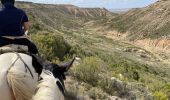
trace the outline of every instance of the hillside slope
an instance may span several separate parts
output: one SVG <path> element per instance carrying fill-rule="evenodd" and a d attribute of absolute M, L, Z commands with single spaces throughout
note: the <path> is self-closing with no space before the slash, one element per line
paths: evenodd
<path fill-rule="evenodd" d="M 17 6 L 20 8 L 24 9 L 28 14 L 30 19 L 35 26 L 36 28 L 38 23 L 38 26 L 39 24 L 43 26 L 39 26 L 37 27 L 41 27 L 42 29 L 50 26 L 51 27 L 55 29 L 73 29 L 80 28 L 84 22 L 89 20 L 90 19 L 97 19 L 95 18 L 110 16 L 115 15 L 115 14 L 108 11 L 107 9 L 103 8 L 80 8 L 73 5 L 61 5 L 43 4 L 39 4 L 28 2 L 17 2 L 16 5 Z"/>
<path fill-rule="evenodd" d="M 122 33 L 123 33 L 127 32 L 131 34 L 129 34 L 130 39 L 134 40 L 135 39 L 152 38 L 152 39 L 159 38 L 170 38 L 170 29 L 169 31 L 170 23 L 170 1 L 168 0 L 160 0 L 155 3 L 143 8 L 138 8 L 132 9 L 126 13 L 119 16 L 113 19 L 112 20 L 110 23 L 110 28 L 116 29 L 117 30 Z"/>

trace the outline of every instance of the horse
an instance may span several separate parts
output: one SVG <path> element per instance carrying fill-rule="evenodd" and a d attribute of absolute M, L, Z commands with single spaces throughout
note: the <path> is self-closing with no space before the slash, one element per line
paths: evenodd
<path fill-rule="evenodd" d="M 48 100 L 46 99 L 51 100 L 65 100 L 64 95 L 65 97 L 65 89 L 64 80 L 66 79 L 65 72 L 67 72 L 73 64 L 76 59 L 75 56 L 72 60 L 66 63 L 60 64 L 60 65 L 52 63 L 47 62 L 46 61 L 44 65 L 48 65 L 44 67 L 42 73 L 40 77 L 41 77 L 41 81 L 39 83 L 37 87 L 37 91 L 33 98 L 33 100 Z M 44 63 L 43 60 L 38 61 L 41 63 Z"/>
<path fill-rule="evenodd" d="M 37 91 L 33 98 L 33 100 L 64 100 L 64 96 L 62 92 L 60 90 L 57 84 L 58 81 L 62 86 L 62 84 L 59 79 L 54 77 L 52 73 L 48 70 L 46 70 L 42 72 L 41 77 L 43 78 L 40 82 L 37 87 Z M 64 87 L 65 86 L 61 87 L 64 88 Z"/>
<path fill-rule="evenodd" d="M 44 74 L 44 72 L 41 73 L 43 74 L 39 76 L 35 67 L 32 63 L 33 59 L 32 56 L 29 55 L 24 53 L 12 52 L 7 52 L 0 55 L 0 94 L 1 100 L 46 100 L 42 98 L 39 99 L 38 97 L 40 97 L 40 94 L 53 95 L 55 94 L 55 96 L 53 96 L 53 98 L 47 100 L 64 100 L 64 86 L 63 79 L 65 79 L 64 71 L 65 73 L 70 67 L 74 61 L 73 59 L 69 66 L 63 66 L 63 68 L 59 68 L 62 70 L 58 70 L 57 65 L 54 65 L 42 68 L 49 71 L 47 72 L 52 74 Z M 41 76 L 41 81 L 39 81 L 40 79 Z M 46 98 L 48 97 L 43 97 Z"/>
<path fill-rule="evenodd" d="M 65 97 L 65 88 L 64 81 L 66 78 L 64 73 L 68 71 L 76 59 L 75 57 L 74 59 L 73 59 L 69 62 L 62 64 L 59 66 L 55 64 L 48 65 L 48 67 L 45 67 L 42 72 L 41 77 L 42 79 L 38 85 L 37 88 L 38 89 L 36 93 L 33 98 L 33 100 L 65 100 L 64 95 Z M 59 67 L 61 68 L 58 68 Z"/>
<path fill-rule="evenodd" d="M 16 53 L 8 52 L 10 53 L 5 53 L 0 55 L 0 94 L 1 100 L 29 100 L 35 94 L 35 90 L 37 86 L 38 82 L 38 72 L 37 74 L 32 64 L 32 57 L 26 54 L 22 53 Z"/>

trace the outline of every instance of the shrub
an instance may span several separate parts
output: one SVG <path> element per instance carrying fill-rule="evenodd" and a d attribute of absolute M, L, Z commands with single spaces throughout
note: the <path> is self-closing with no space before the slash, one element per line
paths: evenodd
<path fill-rule="evenodd" d="M 160 92 L 155 92 L 154 95 L 155 99 L 158 100 L 168 100 L 168 97 L 169 96 L 165 95 L 165 93 L 158 91 Z"/>
<path fill-rule="evenodd" d="M 35 34 L 31 36 L 33 40 L 36 44 L 38 48 L 41 53 L 42 54 L 50 60 L 60 58 L 58 59 L 63 60 L 65 55 L 68 54 L 71 48 L 71 46 L 65 41 L 63 37 L 59 35 L 47 34 Z"/>
<path fill-rule="evenodd" d="M 104 93 L 101 89 L 94 87 L 92 88 L 88 91 L 89 93 L 90 98 L 92 98 L 94 100 L 107 100 L 108 98 L 108 94 Z"/>
<path fill-rule="evenodd" d="M 103 63 L 104 62 L 99 59 L 95 57 L 86 57 L 81 63 L 81 64 L 75 67 L 74 70 L 74 74 L 76 77 L 76 78 L 80 80 L 88 83 L 94 86 L 97 86 L 98 81 L 100 77 L 100 75 L 103 69 L 104 69 Z"/>
<path fill-rule="evenodd" d="M 109 75 L 105 74 L 101 75 L 99 80 L 98 81 L 98 86 L 104 90 L 102 91 L 108 92 L 106 93 L 110 94 L 114 95 L 116 93 L 113 87 L 113 83 Z"/>

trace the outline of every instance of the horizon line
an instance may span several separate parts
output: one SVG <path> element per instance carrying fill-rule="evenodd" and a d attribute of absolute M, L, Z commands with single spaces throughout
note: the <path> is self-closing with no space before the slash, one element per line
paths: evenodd
<path fill-rule="evenodd" d="M 128 9 L 142 8 L 149 6 L 149 5 L 142 7 L 136 7 L 126 8 L 128 7 L 124 8 L 123 7 L 121 8 L 114 8 L 100 7 L 82 7 L 77 5 L 66 3 L 47 3 L 39 2 L 25 1 L 17 1 L 15 2 L 28 3 L 40 4 L 49 5 L 69 5 L 81 8 L 104 8 L 108 10 L 115 10 Z"/>

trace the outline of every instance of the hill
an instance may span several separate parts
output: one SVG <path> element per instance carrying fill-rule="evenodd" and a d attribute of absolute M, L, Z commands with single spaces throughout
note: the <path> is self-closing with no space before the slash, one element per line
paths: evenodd
<path fill-rule="evenodd" d="M 122 14 L 126 12 L 132 8 L 121 8 L 123 9 L 119 8 L 121 9 L 110 9 L 108 10 L 114 13 L 121 14 Z"/>
<path fill-rule="evenodd" d="M 126 13 L 119 16 L 113 19 L 112 20 L 110 23 L 110 28 L 112 28 L 122 33 L 129 33 L 129 38 L 133 40 L 138 39 L 142 39 L 149 38 L 153 39 L 164 38 L 170 38 L 170 33 L 169 29 L 170 23 L 170 1 L 168 0 L 160 0 L 155 3 L 143 8 L 136 8 L 132 9 Z"/>
<path fill-rule="evenodd" d="M 95 31 L 115 40 L 124 40 L 136 45 L 144 48 L 145 49 L 155 53 L 159 56 L 163 58 L 164 60 L 165 56 L 163 55 L 166 55 L 167 61 L 168 63 L 170 59 L 169 57 L 170 49 L 170 33 L 169 29 L 170 25 L 170 1 L 168 0 L 160 0 L 155 3 L 145 7 L 141 8 L 135 8 L 131 9 L 127 12 L 123 14 L 121 14 L 113 18 L 109 18 L 92 23 L 91 27 L 89 27 L 93 30 L 95 29 L 93 28 L 91 28 L 95 24 L 100 25 L 100 28 L 95 28 L 98 31 Z"/>
<path fill-rule="evenodd" d="M 39 4 L 28 2 L 17 2 L 16 6 L 23 9 L 28 13 L 29 17 L 35 26 L 33 27 L 36 27 L 41 28 L 37 25 L 42 25 L 41 27 L 46 28 L 47 27 L 57 29 L 65 28 L 67 29 L 71 29 L 80 28 L 84 22 L 88 21 L 90 19 L 96 19 L 100 17 L 102 17 L 111 16 L 115 14 L 110 12 L 107 9 L 103 8 L 80 8 L 73 5 L 65 5 L 59 4 L 61 5 L 45 4 Z"/>

